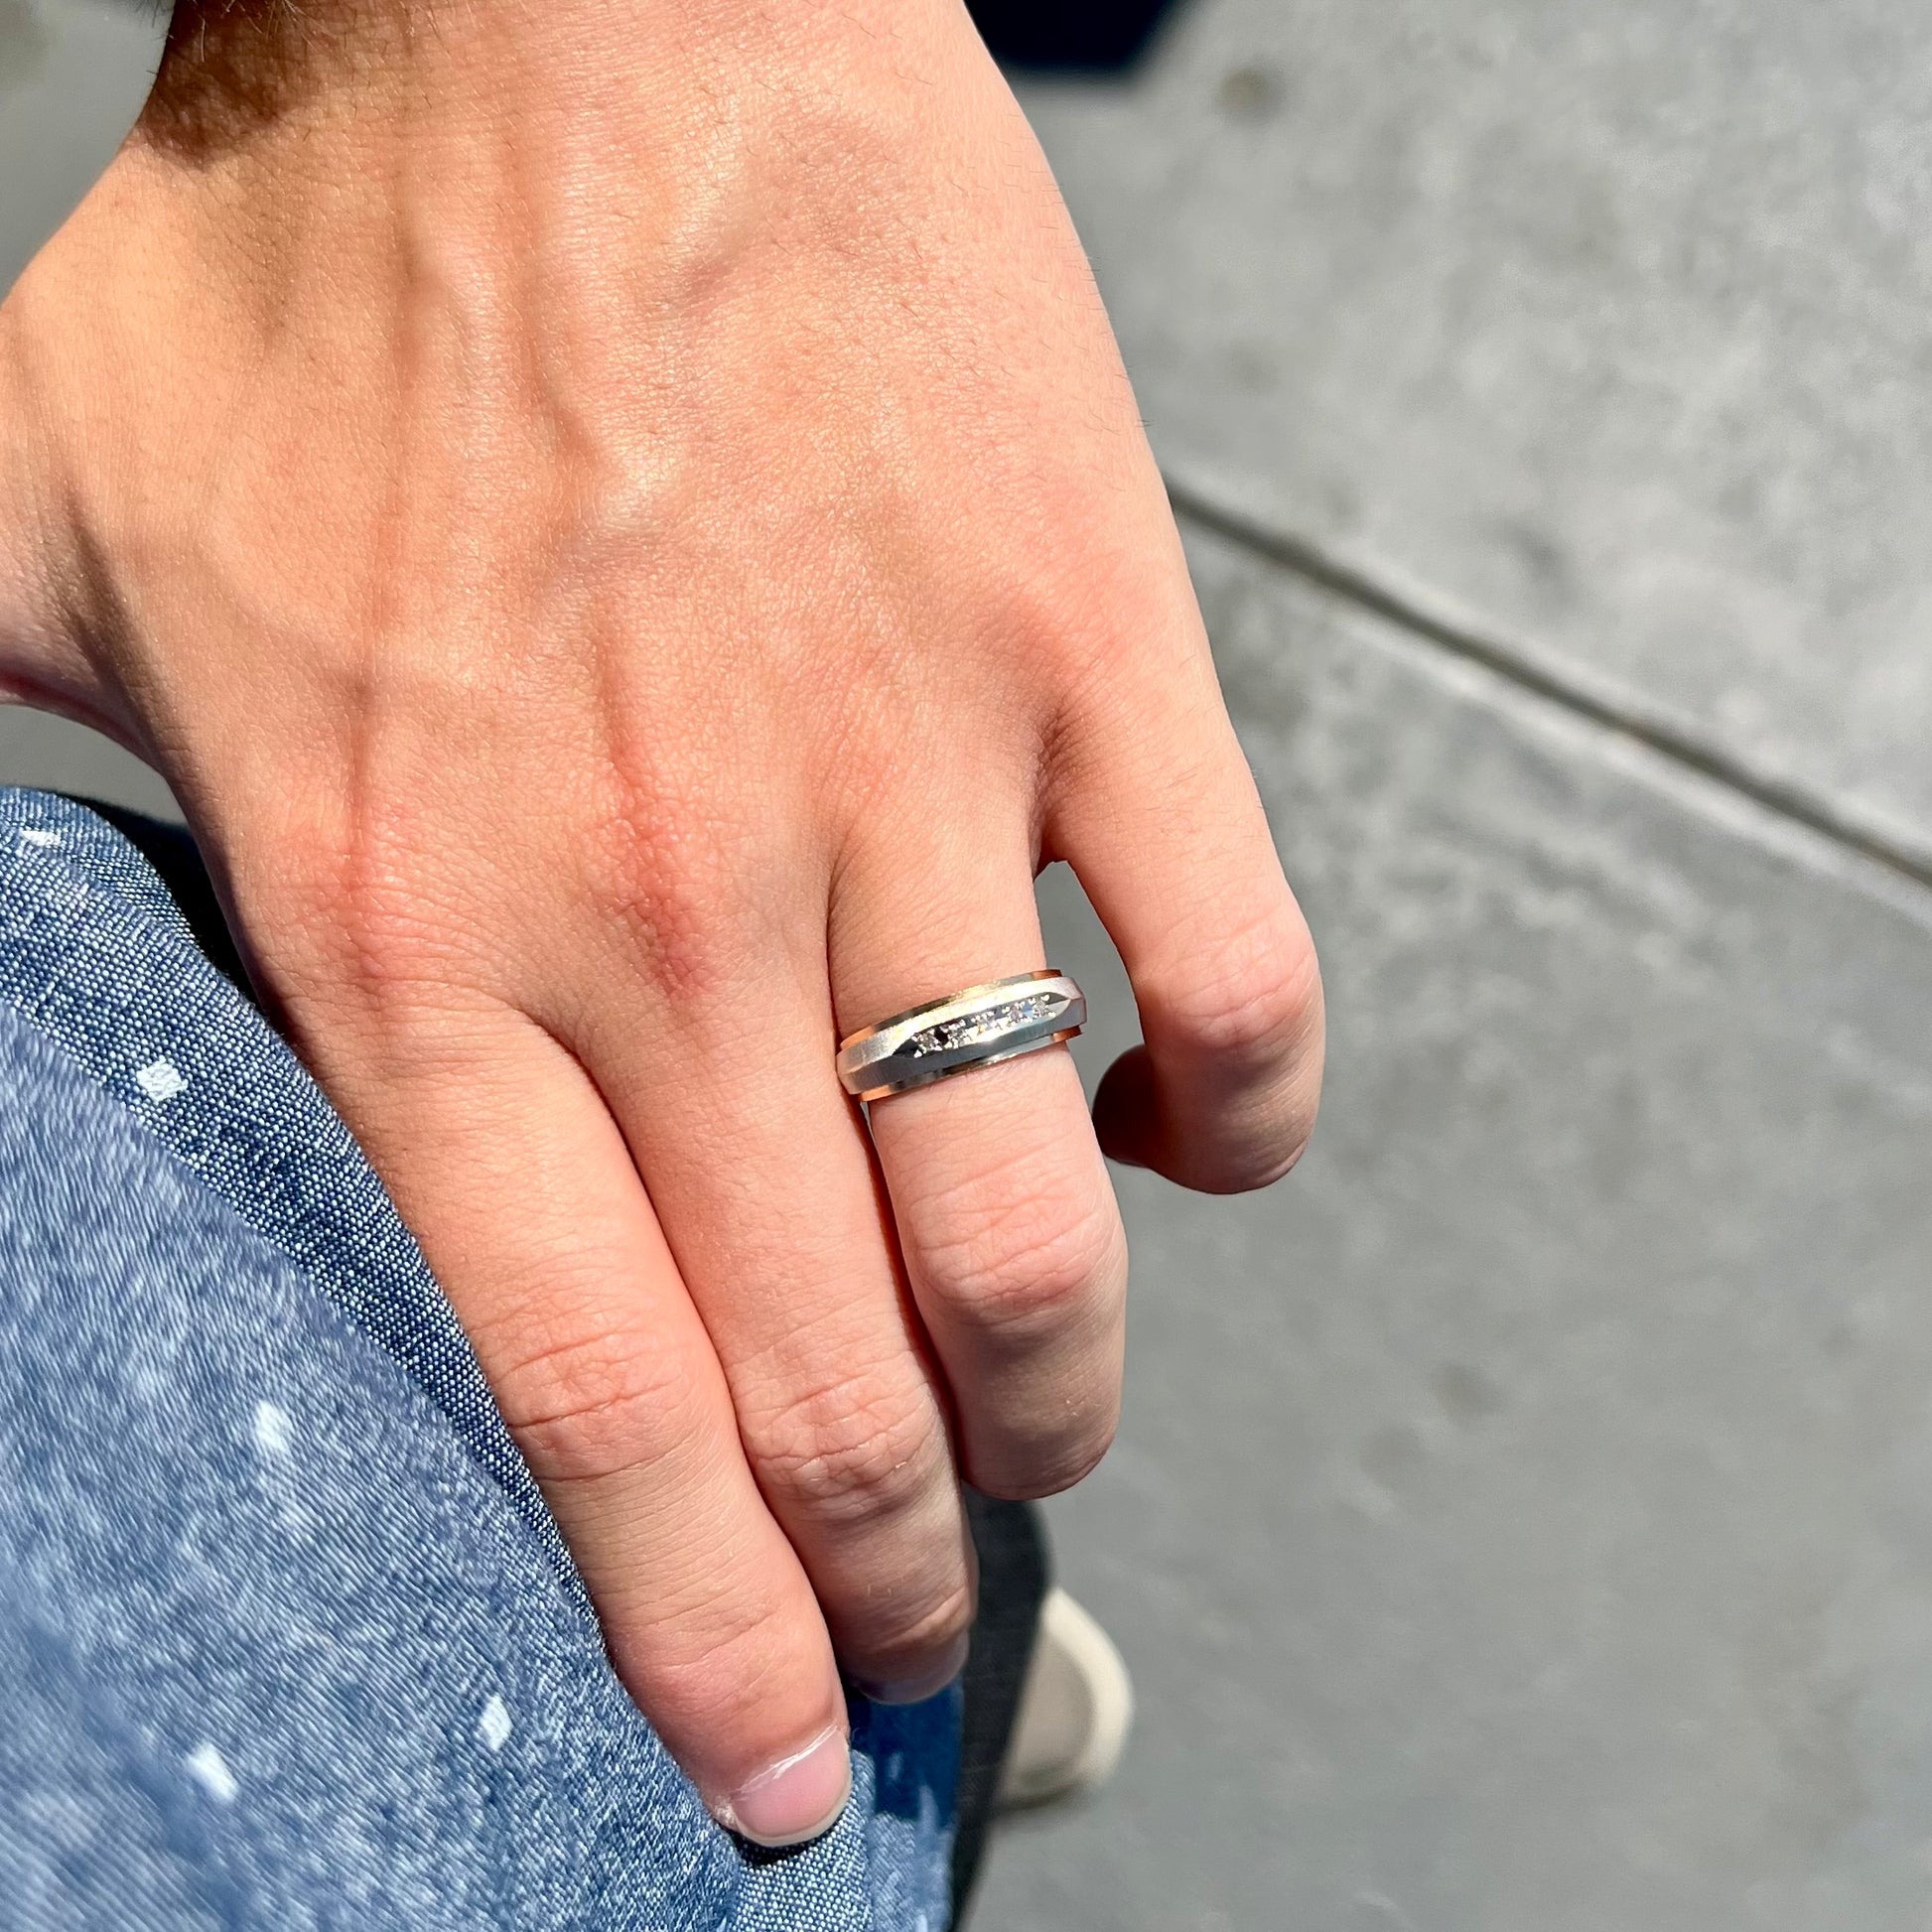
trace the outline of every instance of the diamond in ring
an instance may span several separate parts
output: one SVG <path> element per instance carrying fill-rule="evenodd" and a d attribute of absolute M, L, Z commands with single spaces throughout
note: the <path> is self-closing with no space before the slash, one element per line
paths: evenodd
<path fill-rule="evenodd" d="M 1079 1032 L 1086 1018 L 1085 997 L 1072 979 L 1049 970 L 1023 974 L 973 987 L 895 1016 L 845 1037 L 837 1055 L 837 1073 L 847 1092 L 869 1102 L 981 1066 L 1063 1043 Z"/>
<path fill-rule="evenodd" d="M 1065 1000 L 1047 996 L 1035 996 L 986 1010 L 982 1013 L 938 1024 L 910 1036 L 900 1051 L 918 1057 L 992 1038 L 1014 1027 L 1032 1023 L 1064 1008 Z"/>

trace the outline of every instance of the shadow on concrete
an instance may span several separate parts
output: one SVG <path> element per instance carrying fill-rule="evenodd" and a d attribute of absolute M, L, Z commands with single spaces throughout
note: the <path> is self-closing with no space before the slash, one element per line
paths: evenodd
<path fill-rule="evenodd" d="M 970 11 L 991 51 L 1003 66 L 1073 72 L 1120 73 L 1132 68 L 1145 54 L 1164 18 L 1182 0 L 969 0 Z"/>

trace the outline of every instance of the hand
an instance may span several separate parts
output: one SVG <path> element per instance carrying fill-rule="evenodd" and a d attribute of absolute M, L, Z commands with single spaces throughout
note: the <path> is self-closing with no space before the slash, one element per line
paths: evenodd
<path fill-rule="evenodd" d="M 1042 862 L 1069 859 L 1131 970 L 1147 1044 L 1112 1069 L 1096 1107 L 1101 1146 L 1197 1188 L 1260 1186 L 1291 1166 L 1311 1130 L 1321 1056 L 1316 968 L 1220 700 L 1166 500 L 1079 247 L 1026 124 L 954 0 L 643 0 L 634 8 L 324 0 L 318 6 L 185 9 L 135 138 L 0 311 L 0 663 L 12 692 L 108 728 L 166 771 L 205 845 L 261 991 L 361 1141 L 448 1291 L 582 1566 L 620 1674 L 722 1819 L 768 1843 L 810 1834 L 843 1802 L 847 1773 L 839 1667 L 885 1698 L 923 1696 L 958 1667 L 974 1587 L 954 1470 L 995 1495 L 1037 1496 L 1078 1480 L 1107 1448 L 1119 1402 L 1125 1262 L 1118 1212 L 1070 1059 L 1046 1051 L 880 1103 L 868 1125 L 832 1074 L 838 1035 L 955 988 L 1044 965 L 1031 885 Z"/>

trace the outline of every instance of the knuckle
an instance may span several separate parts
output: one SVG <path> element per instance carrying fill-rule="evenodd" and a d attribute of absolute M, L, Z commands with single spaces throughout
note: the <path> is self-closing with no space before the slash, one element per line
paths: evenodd
<path fill-rule="evenodd" d="M 905 1650 L 927 1651 L 938 1650 L 955 1641 L 972 1627 L 977 1609 L 975 1586 L 962 1560 L 957 1567 L 958 1577 L 923 1613 L 911 1619 L 900 1632 L 900 1643 Z"/>
<path fill-rule="evenodd" d="M 936 1596 L 928 1587 L 910 1590 L 883 1610 L 869 1603 L 871 1627 L 863 1639 L 872 1667 L 897 1669 L 914 1659 L 928 1659 L 953 1644 L 972 1627 L 976 1607 L 974 1587 L 963 1562 L 956 1563 Z"/>
<path fill-rule="evenodd" d="M 1094 1471 L 1112 1447 L 1118 1424 L 1118 1405 L 1109 1401 L 1071 1427 L 1061 1428 L 1051 1438 L 1025 1446 L 1023 1453 L 1005 1455 L 999 1464 L 973 1468 L 968 1473 L 975 1486 L 989 1496 L 1008 1501 L 1033 1501 L 1055 1495 L 1074 1487 Z"/>
<path fill-rule="evenodd" d="M 237 892 L 248 927 L 273 935 L 272 957 L 267 963 L 279 992 L 320 1005 L 345 1005 L 365 1021 L 401 1023 L 460 1004 L 459 990 L 489 977 L 477 971 L 477 924 L 456 881 L 425 861 L 410 828 L 390 823 L 371 809 L 350 823 L 301 817 L 278 829 L 272 864 L 253 852 L 237 870 Z"/>
<path fill-rule="evenodd" d="M 694 1439 L 700 1429 L 691 1377 L 657 1340 L 632 1326 L 596 1325 L 583 1332 L 544 1336 L 512 1360 L 492 1362 L 491 1379 L 498 1406 L 538 1477 L 555 1482 L 594 1479 L 658 1463 Z"/>
<path fill-rule="evenodd" d="M 1324 1017 L 1319 970 L 1311 942 L 1299 918 L 1270 917 L 1230 936 L 1205 957 L 1191 957 L 1183 969 L 1161 973 L 1141 999 L 1150 1046 L 1170 1064 L 1185 1068 L 1199 1130 L 1192 1146 L 1179 1151 L 1175 1177 L 1215 1192 L 1246 1191 L 1272 1183 L 1297 1164 L 1311 1138 L 1322 1073 Z"/>
<path fill-rule="evenodd" d="M 914 1383 L 896 1383 L 876 1373 L 833 1380 L 792 1398 L 747 1433 L 753 1460 L 766 1493 L 782 1511 L 802 1511 L 846 1525 L 891 1517 L 910 1507 L 947 1476 L 944 1433 L 929 1392 Z"/>
<path fill-rule="evenodd" d="M 751 915 L 747 879 L 752 870 L 743 840 L 721 821 L 715 803 L 683 795 L 635 775 L 617 787 L 599 822 L 584 838 L 579 867 L 581 895 L 598 925 L 619 935 L 629 962 L 666 998 L 688 1002 L 719 988 L 741 951 Z"/>
<path fill-rule="evenodd" d="M 607 1641 L 633 1696 L 648 1703 L 654 1721 L 665 1729 L 715 1739 L 733 1736 L 759 1758 L 795 1746 L 798 1690 L 823 1680 L 810 1605 L 760 1587 L 760 1580 L 725 1559 L 707 1568 L 708 1587 L 682 1590 L 671 1607 L 655 1591 L 634 1624 L 607 1618 Z M 759 1748 L 761 1736 L 771 1749 Z"/>
<path fill-rule="evenodd" d="M 1094 1471 L 1112 1449 L 1121 1415 L 1117 1395 L 1098 1405 L 1077 1427 L 1067 1432 L 1056 1457 L 1043 1458 L 1039 1473 L 1036 1495 L 1049 1495 L 1074 1486 Z"/>
<path fill-rule="evenodd" d="M 846 1578 L 845 1587 L 819 1591 L 837 1651 L 866 1679 L 876 1684 L 923 1676 L 972 1627 L 976 1606 L 974 1582 L 962 1557 L 948 1561 L 904 1566 L 895 1575 L 871 1571 Z"/>
<path fill-rule="evenodd" d="M 1320 1021 L 1319 975 L 1312 944 L 1298 920 L 1289 931 L 1273 917 L 1231 933 L 1207 957 L 1191 956 L 1183 970 L 1169 975 L 1161 996 L 1152 1002 L 1156 1023 L 1180 1034 L 1195 1050 L 1214 1056 L 1229 1077 L 1270 1077 L 1300 1052 Z"/>
<path fill-rule="evenodd" d="M 1117 1213 L 1105 1189 L 1044 1164 L 983 1177 L 922 1204 L 913 1251 L 919 1284 L 947 1314 L 1011 1333 L 1020 1343 L 1077 1317 L 1094 1299 L 1124 1286 L 1125 1248 Z"/>

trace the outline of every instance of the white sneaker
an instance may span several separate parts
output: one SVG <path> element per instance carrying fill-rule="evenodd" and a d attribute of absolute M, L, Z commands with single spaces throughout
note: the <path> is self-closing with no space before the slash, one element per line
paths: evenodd
<path fill-rule="evenodd" d="M 1045 1805 L 1090 1791 L 1106 1781 L 1118 1766 L 1131 1725 L 1133 1704 L 1131 1681 L 1119 1651 L 1095 1619 L 1063 1590 L 1054 1587 L 1043 1601 L 1036 1642 L 1023 1690 L 997 1796 L 998 1809 L 1011 1810 Z"/>

